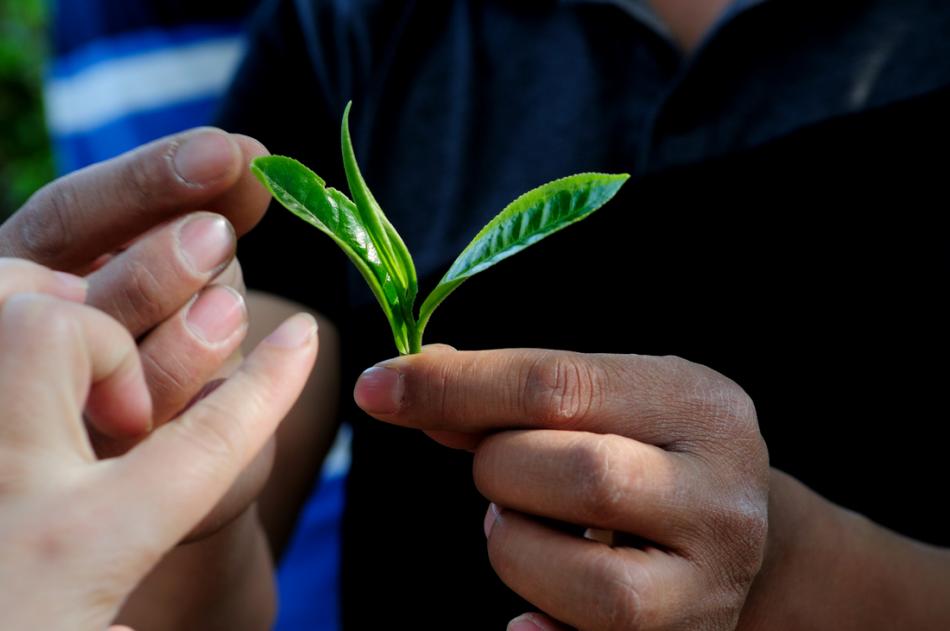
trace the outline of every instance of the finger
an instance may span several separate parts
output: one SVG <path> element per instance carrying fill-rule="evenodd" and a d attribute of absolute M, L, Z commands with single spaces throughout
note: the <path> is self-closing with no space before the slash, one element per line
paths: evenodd
<path fill-rule="evenodd" d="M 568 627 L 555 621 L 546 615 L 539 613 L 526 613 L 510 621 L 506 631 L 569 631 Z"/>
<path fill-rule="evenodd" d="M 236 373 L 212 393 L 187 410 L 179 419 L 160 428 L 124 457 L 113 461 L 115 470 L 109 471 L 112 496 L 128 509 L 129 527 L 136 527 L 142 537 L 160 551 L 178 541 L 213 507 L 272 434 L 299 394 L 313 365 L 317 349 L 316 322 L 310 315 L 300 314 L 289 319 L 251 353 Z"/>
<path fill-rule="evenodd" d="M 206 208 L 228 216 L 238 235 L 244 235 L 260 221 L 271 200 L 271 195 L 262 185 L 250 169 L 250 162 L 257 157 L 269 155 L 268 150 L 258 141 L 242 134 L 230 134 L 233 139 L 241 150 L 242 164 L 237 181 L 221 195 L 217 197 Z"/>
<path fill-rule="evenodd" d="M 681 616 L 701 616 L 694 603 L 709 601 L 699 575 L 688 561 L 657 549 L 614 548 L 557 531 L 513 511 L 504 510 L 488 518 L 488 548 L 490 561 L 496 573 L 510 588 L 550 616 L 576 627 L 586 629 L 643 629 L 688 628 Z"/>
<path fill-rule="evenodd" d="M 459 432 L 432 430 L 424 432 L 432 439 L 447 448 L 470 451 L 474 451 L 483 438 L 483 434 L 474 434 Z"/>
<path fill-rule="evenodd" d="M 454 449 L 474 451 L 482 438 L 482 434 L 473 434 L 461 432 L 432 430 L 425 432 L 429 437 L 444 446 Z M 420 353 L 434 353 L 455 352 L 458 350 L 449 345 L 440 343 L 423 345 Z"/>
<path fill-rule="evenodd" d="M 123 324 L 137 337 L 174 313 L 226 266 L 233 258 L 236 246 L 236 235 L 225 217 L 209 213 L 196 213 L 165 225 L 151 232 L 89 276 L 90 287 L 88 303 L 106 312 Z"/>
<path fill-rule="evenodd" d="M 202 291 L 189 303 L 145 338 L 139 347 L 148 385 L 153 399 L 155 423 L 160 425 L 181 411 L 218 372 L 231 355 L 238 349 L 247 332 L 248 320 L 246 305 L 243 296 L 231 287 L 214 284 Z"/>
<path fill-rule="evenodd" d="M 55 272 L 37 264 L 23 259 L 7 258 L 0 258 L 0 305 L 8 296 L 18 293 L 43 293 L 74 302 L 82 303 L 86 297 L 88 284 L 86 280 L 75 275 L 59 272 Z"/>
<path fill-rule="evenodd" d="M 91 457 L 87 436 L 81 422 L 81 414 L 84 406 L 90 420 L 99 431 L 110 436 L 133 436 L 148 431 L 151 417 L 151 404 L 134 340 L 121 325 L 95 309 L 38 294 L 16 294 L 6 300 L 0 311 L 0 397 L 3 402 L 4 420 L 1 431 L 9 443 L 24 447 L 33 446 L 66 445 L 75 453 Z"/>
<path fill-rule="evenodd" d="M 364 410 L 380 420 L 421 429 L 475 433 L 514 428 L 567 429 L 626 435 L 651 444 L 667 446 L 699 437 L 710 441 L 721 427 L 728 426 L 733 437 L 738 426 L 752 436 L 756 433 L 754 409 L 747 395 L 732 382 L 709 369 L 675 357 L 586 354 L 544 350 L 512 349 L 487 351 L 424 353 L 392 359 L 364 372 L 355 386 L 355 400 Z"/>
<path fill-rule="evenodd" d="M 219 212 L 228 218 L 240 235 L 254 225 L 267 208 L 262 187 L 253 183 L 247 172 L 248 161 L 264 149 L 257 144 L 212 128 L 203 128 L 161 139 L 111 160 L 87 168 L 53 182 L 36 193 L 18 213 L 0 227 L 0 254 L 30 259 L 58 269 L 77 269 L 112 251 L 153 227 L 185 211 L 202 209 Z"/>
<path fill-rule="evenodd" d="M 216 276 L 214 280 L 215 284 L 226 285 L 236 290 L 243 295 L 246 295 L 247 289 L 244 281 L 242 268 L 238 258 L 232 258 L 226 268 Z"/>
<path fill-rule="evenodd" d="M 691 533 L 702 526 L 696 523 L 712 511 L 704 510 L 713 491 L 699 476 L 693 474 L 694 464 L 681 454 L 671 454 L 659 448 L 619 436 L 549 430 L 503 432 L 485 439 L 477 449 L 473 467 L 476 486 L 483 495 L 497 504 L 526 513 L 550 518 L 580 526 L 627 532 L 679 551 L 692 540 Z"/>
<path fill-rule="evenodd" d="M 448 344 L 440 343 L 434 343 L 430 344 L 427 344 L 421 347 L 421 353 L 436 353 L 453 352 L 457 352 L 457 349 Z"/>

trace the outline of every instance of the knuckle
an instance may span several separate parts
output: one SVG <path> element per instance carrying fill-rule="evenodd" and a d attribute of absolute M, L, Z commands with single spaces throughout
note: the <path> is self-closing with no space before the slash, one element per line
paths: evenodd
<path fill-rule="evenodd" d="M 54 567 L 72 559 L 84 521 L 73 519 L 68 514 L 60 516 L 56 519 L 43 521 L 32 533 L 25 546 L 30 551 L 29 556 L 35 559 L 38 565 L 49 565 Z"/>
<path fill-rule="evenodd" d="M 5 302 L 2 309 L 2 318 L 4 326 L 19 331 L 28 336 L 31 331 L 41 331 L 44 339 L 55 341 L 68 339 L 76 333 L 73 319 L 63 309 L 55 308 L 53 299 L 44 296 L 33 294 L 17 294 Z"/>
<path fill-rule="evenodd" d="M 146 327 L 156 324 L 163 316 L 163 305 L 161 300 L 162 284 L 154 272 L 146 265 L 140 261 L 130 260 L 125 265 L 124 281 L 120 284 L 113 300 L 115 312 L 130 324 L 139 324 Z"/>
<path fill-rule="evenodd" d="M 744 424 L 755 423 L 757 419 L 756 409 L 753 401 L 746 391 L 733 381 L 723 378 L 718 385 L 710 388 L 710 397 L 713 408 L 719 412 L 719 416 Z"/>
<path fill-rule="evenodd" d="M 620 473 L 619 468 L 625 466 L 617 454 L 615 445 L 609 436 L 588 435 L 573 447 L 569 458 L 570 470 L 574 472 L 579 506 L 589 525 L 604 525 L 614 523 L 623 511 L 627 492 L 628 475 Z"/>
<path fill-rule="evenodd" d="M 17 221 L 13 222 L 18 232 L 13 239 L 15 252 L 25 258 L 40 261 L 50 261 L 57 260 L 70 243 L 70 235 L 75 232 L 81 219 L 79 194 L 68 178 L 47 185 L 38 191 L 27 203 L 17 216 Z"/>
<path fill-rule="evenodd" d="M 51 518 L 35 520 L 24 542 L 24 547 L 38 564 L 48 564 L 52 567 L 72 564 L 77 557 L 96 554 L 98 546 L 88 543 L 100 541 L 102 525 L 101 513 L 96 510 L 102 508 L 101 503 L 92 498 L 87 487 L 77 486 L 66 502 L 57 502 L 55 506 L 49 503 L 37 503 L 38 513 Z"/>
<path fill-rule="evenodd" d="M 733 557 L 739 562 L 741 570 L 738 583 L 746 588 L 759 569 L 763 558 L 768 529 L 767 507 L 763 504 L 759 505 L 744 501 L 733 513 L 731 519 L 733 530 L 736 534 L 735 546 L 737 550 Z"/>
<path fill-rule="evenodd" d="M 173 353 L 164 353 L 159 356 L 152 353 L 140 353 L 144 371 L 154 398 L 159 402 L 166 400 L 177 400 L 196 385 L 194 371 L 189 364 Z"/>
<path fill-rule="evenodd" d="M 738 548 L 747 550 L 756 548 L 765 541 L 768 526 L 767 511 L 764 502 L 756 502 L 749 499 L 743 499 L 715 512 L 712 522 L 712 530 L 729 537 L 728 541 Z"/>
<path fill-rule="evenodd" d="M 170 175 L 170 167 L 167 160 L 143 159 L 133 159 L 129 158 L 122 160 L 118 178 L 113 179 L 114 185 L 131 212 L 140 215 L 148 215 L 159 203 L 159 196 L 167 193 L 172 183 Z"/>
<path fill-rule="evenodd" d="M 700 423 L 704 431 L 701 441 L 746 439 L 758 435 L 758 421 L 754 402 L 745 390 L 732 380 L 705 366 L 677 357 L 663 357 L 673 377 L 674 391 L 669 405 L 671 409 L 679 411 L 680 421 L 685 426 L 681 432 L 684 438 L 680 442 L 697 442 L 696 423 Z"/>
<path fill-rule="evenodd" d="M 164 546 L 154 545 L 161 540 L 139 536 L 135 546 L 114 546 L 114 538 L 104 537 L 103 524 L 110 523 L 104 516 L 112 517 L 116 509 L 91 496 L 86 488 L 77 488 L 75 494 L 53 506 L 43 506 L 40 510 L 47 518 L 34 520 L 29 531 L 24 532 L 18 547 L 33 566 L 42 570 L 73 573 L 83 568 L 86 575 L 93 568 L 94 580 L 90 580 L 84 599 L 90 610 L 111 611 L 117 599 L 127 592 L 129 576 L 141 575 L 167 552 Z"/>
<path fill-rule="evenodd" d="M 699 399 L 697 403 L 709 418 L 718 419 L 728 422 L 730 426 L 734 426 L 738 423 L 743 425 L 756 419 L 755 407 L 750 396 L 734 382 L 717 375 L 716 378 L 705 380 L 700 386 Z"/>
<path fill-rule="evenodd" d="M 619 558 L 605 554 L 600 570 L 601 586 L 599 591 L 601 602 L 595 604 L 602 617 L 598 627 L 610 631 L 627 631 L 634 629 L 651 628 L 644 608 L 644 594 L 648 592 L 648 586 L 644 583 L 649 579 L 645 571 L 637 571 L 626 565 Z"/>
<path fill-rule="evenodd" d="M 710 542 L 715 542 L 714 546 L 697 554 L 718 578 L 719 586 L 727 594 L 745 594 L 760 568 L 763 559 L 768 527 L 766 502 L 750 498 L 744 498 L 728 505 L 719 507 L 711 511 L 706 522 L 704 542 L 699 543 L 700 547 L 709 546 Z"/>
<path fill-rule="evenodd" d="M 605 377 L 599 369 L 580 354 L 559 353 L 554 355 L 542 354 L 527 363 L 523 377 L 521 398 L 524 414 L 529 418 L 562 426 L 573 426 L 581 423 L 601 404 L 605 394 Z"/>

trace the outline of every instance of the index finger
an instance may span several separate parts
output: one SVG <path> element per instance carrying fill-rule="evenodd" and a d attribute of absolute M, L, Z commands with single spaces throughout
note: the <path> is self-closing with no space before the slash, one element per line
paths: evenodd
<path fill-rule="evenodd" d="M 59 269 L 75 269 L 113 251 L 169 218 L 195 210 L 210 210 L 225 215 L 240 235 L 254 226 L 266 209 L 269 197 L 247 168 L 251 159 L 267 151 L 253 139 L 210 128 L 202 128 L 158 140 L 111 160 L 91 166 L 53 182 L 38 191 L 13 217 L 0 227 L 0 255 L 25 258 Z"/>
<path fill-rule="evenodd" d="M 630 355 L 590 354 L 534 349 L 510 349 L 489 351 L 424 353 L 388 360 L 362 373 L 354 392 L 358 406 L 380 420 L 430 431 L 449 431 L 475 434 L 502 429 L 559 429 L 622 434 L 660 447 L 696 436 L 698 423 L 706 427 L 712 437 L 719 422 L 731 423 L 740 416 L 755 420 L 750 400 L 740 388 L 717 372 L 679 358 Z"/>
<path fill-rule="evenodd" d="M 185 535 L 219 500 L 268 439 L 296 400 L 313 366 L 317 351 L 316 321 L 310 315 L 300 314 L 287 320 L 252 352 L 237 371 L 209 396 L 199 401 L 174 421 L 163 426 L 113 465 L 121 470 L 114 475 L 111 499 L 131 508 L 126 514 L 132 527 L 143 537 L 149 537 L 161 552 Z"/>

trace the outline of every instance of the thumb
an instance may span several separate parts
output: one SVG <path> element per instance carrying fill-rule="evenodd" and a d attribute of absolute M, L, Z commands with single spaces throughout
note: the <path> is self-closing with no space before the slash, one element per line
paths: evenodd
<path fill-rule="evenodd" d="M 22 257 L 60 270 L 74 270 L 86 265 L 134 240 L 151 228 L 185 212 L 199 210 L 218 211 L 225 215 L 240 234 L 255 224 L 264 213 L 269 197 L 246 167 L 250 159 L 267 151 L 261 145 L 250 139 L 211 128 L 200 128 L 155 141 L 108 161 L 96 164 L 54 181 L 36 192 L 23 207 L 0 227 L 0 256 Z"/>

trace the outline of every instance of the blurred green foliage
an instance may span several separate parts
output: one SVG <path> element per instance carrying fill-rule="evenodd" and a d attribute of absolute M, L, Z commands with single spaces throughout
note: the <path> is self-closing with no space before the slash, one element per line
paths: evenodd
<path fill-rule="evenodd" d="M 41 97 L 43 65 L 46 42 L 45 20 L 47 7 L 44 0 L 0 0 L 0 220 L 21 205 L 30 194 L 52 178 L 54 171 L 45 124 Z"/>

